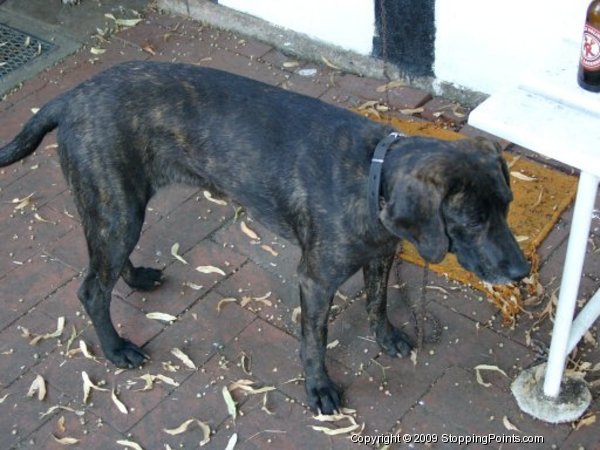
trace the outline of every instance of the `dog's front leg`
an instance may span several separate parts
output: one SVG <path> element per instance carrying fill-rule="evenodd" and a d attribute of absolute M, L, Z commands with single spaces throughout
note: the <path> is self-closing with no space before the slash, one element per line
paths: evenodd
<path fill-rule="evenodd" d="M 341 393 L 339 388 L 333 383 L 328 374 L 325 365 L 325 356 L 327 337 L 328 314 L 335 290 L 325 287 L 312 276 L 299 274 L 300 282 L 301 324 L 301 357 L 305 373 L 305 387 L 309 406 L 313 411 L 328 414 L 332 414 L 339 409 L 341 402 Z"/>
<path fill-rule="evenodd" d="M 410 352 L 412 348 L 408 336 L 403 332 L 392 325 L 387 316 L 387 285 L 389 274 L 394 258 L 394 254 L 391 255 L 373 259 L 363 267 L 363 272 L 367 297 L 367 309 L 371 331 L 375 336 L 380 348 L 387 354 L 393 356 L 407 356 Z"/>

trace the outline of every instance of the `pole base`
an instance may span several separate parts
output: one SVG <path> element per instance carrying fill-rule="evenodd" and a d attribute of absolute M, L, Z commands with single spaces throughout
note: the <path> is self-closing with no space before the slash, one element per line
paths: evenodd
<path fill-rule="evenodd" d="M 511 386 L 511 390 L 521 410 L 537 419 L 551 423 L 561 423 L 574 421 L 581 417 L 590 404 L 592 396 L 585 382 L 582 378 L 571 376 L 563 376 L 559 395 L 555 397 L 548 397 L 543 393 L 544 376 L 546 369 L 546 363 L 526 369 L 514 380 Z"/>

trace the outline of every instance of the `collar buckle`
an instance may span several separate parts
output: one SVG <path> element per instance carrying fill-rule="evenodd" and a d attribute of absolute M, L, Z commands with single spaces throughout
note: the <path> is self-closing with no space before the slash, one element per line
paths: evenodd
<path fill-rule="evenodd" d="M 381 178 L 383 163 L 387 152 L 394 143 L 405 135 L 399 132 L 391 132 L 378 143 L 375 149 L 371 162 L 368 181 L 368 204 L 369 214 L 373 221 L 377 221 L 379 213 L 379 203 L 381 187 Z"/>

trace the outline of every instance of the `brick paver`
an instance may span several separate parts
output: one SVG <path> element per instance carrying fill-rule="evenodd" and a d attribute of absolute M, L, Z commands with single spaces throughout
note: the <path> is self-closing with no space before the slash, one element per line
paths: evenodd
<path fill-rule="evenodd" d="M 346 434 L 331 437 L 311 427 L 332 425 L 315 421 L 306 406 L 299 352 L 299 325 L 293 311 L 299 305 L 295 273 L 300 250 L 243 214 L 236 217 L 235 205 L 220 206 L 207 200 L 201 190 L 173 186 L 161 193 L 149 204 L 143 234 L 133 256 L 135 263 L 165 269 L 165 285 L 152 292 L 134 292 L 120 280 L 114 293 L 113 312 L 119 331 L 150 353 L 153 359 L 140 369 L 119 372 L 99 356 L 93 360 L 77 350 L 83 340 L 94 355 L 100 355 L 97 339 L 75 294 L 88 261 L 78 217 L 58 166 L 51 134 L 32 157 L 0 171 L 0 281 L 3 305 L 0 321 L 0 433 L 3 448 L 63 449 L 57 438 L 76 437 L 75 448 L 96 449 L 117 448 L 116 440 L 132 440 L 146 449 L 197 447 L 203 436 L 198 425 L 177 436 L 164 432 L 192 418 L 206 422 L 212 431 L 208 448 L 224 448 L 234 432 L 238 434 L 238 448 L 358 448 Z M 496 308 L 479 292 L 430 273 L 426 294 L 427 308 L 440 322 L 443 331 L 438 344 L 426 344 L 416 361 L 383 356 L 368 329 L 361 274 L 355 275 L 336 294 L 329 331 L 328 369 L 335 381 L 345 388 L 345 400 L 366 435 L 386 433 L 416 433 L 457 436 L 495 434 L 543 435 L 545 442 L 524 447 L 492 444 L 491 448 L 598 448 L 597 425 L 546 425 L 521 413 L 509 390 L 510 380 L 540 357 L 538 341 L 548 344 L 551 320 L 535 315 L 547 304 L 532 308 L 533 317 L 523 313 L 512 328 L 503 324 Z M 474 136 L 481 133 L 465 125 L 468 112 L 452 102 L 408 86 L 396 86 L 387 94 L 379 88 L 386 82 L 344 74 L 324 64 L 299 60 L 256 40 L 218 30 L 178 17 L 150 13 L 138 26 L 122 30 L 102 46 L 107 52 L 93 56 L 87 48 L 40 74 L 0 103 L 0 140 L 9 140 L 32 114 L 31 110 L 100 70 L 129 59 L 180 61 L 223 69 L 348 107 L 357 107 L 367 101 L 389 102 L 395 114 L 409 113 L 416 120 L 429 119 Z M 404 262 L 391 275 L 389 293 L 391 322 L 414 336 L 410 306 L 420 298 L 422 269 Z M 541 248 L 542 277 L 549 296 L 558 285 L 571 215 L 568 210 Z M 221 390 L 239 379 L 250 379 L 255 387 L 273 386 L 267 395 L 232 392 L 240 413 L 234 421 L 229 415 Z M 600 264 L 597 250 L 590 244 L 582 295 L 598 289 Z M 598 364 L 597 329 L 593 330 L 578 356 L 583 361 Z M 66 317 L 66 328 L 59 338 L 45 339 L 33 347 L 24 329 L 35 335 L 54 332 L 59 317 Z M 25 396 L 37 374 L 44 378 L 48 394 L 41 400 Z M 82 372 L 110 392 L 92 391 L 89 402 L 83 403 Z M 388 448 L 484 448 L 440 442 L 425 446 L 392 444 Z M 484 372 L 487 387 L 477 382 L 475 365 L 496 365 L 507 373 Z M 173 323 L 147 319 L 147 312 L 167 312 L 177 318 Z M 33 204 L 16 211 L 11 199 L 25 197 L 34 191 Z M 170 352 L 178 347 L 198 366 L 191 369 Z M 194 269 L 202 264 L 220 267 L 226 275 L 200 273 Z M 142 375 L 165 375 L 145 391 Z M 121 413 L 109 395 L 113 388 L 128 414 Z M 242 219 L 260 238 L 252 239 L 240 229 Z M 188 265 L 172 257 L 171 248 L 175 242 Z M 590 415 L 600 410 L 596 391 Z M 68 408 L 41 415 L 57 404 Z M 505 418 L 521 431 L 507 430 Z"/>

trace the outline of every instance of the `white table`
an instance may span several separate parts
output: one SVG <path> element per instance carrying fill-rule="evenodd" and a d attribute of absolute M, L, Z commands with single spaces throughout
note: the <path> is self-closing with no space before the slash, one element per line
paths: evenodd
<path fill-rule="evenodd" d="M 578 65 L 579 43 L 563 40 L 549 66 L 531 73 L 519 86 L 492 95 L 470 114 L 469 121 L 471 125 L 548 157 L 581 170 L 568 244 L 543 390 L 546 397 L 555 398 L 559 395 L 561 382 L 567 358 L 583 335 L 600 315 L 600 290 L 588 301 L 574 321 L 574 314 L 600 175 L 600 94 L 585 91 L 577 85 L 576 74 Z"/>

